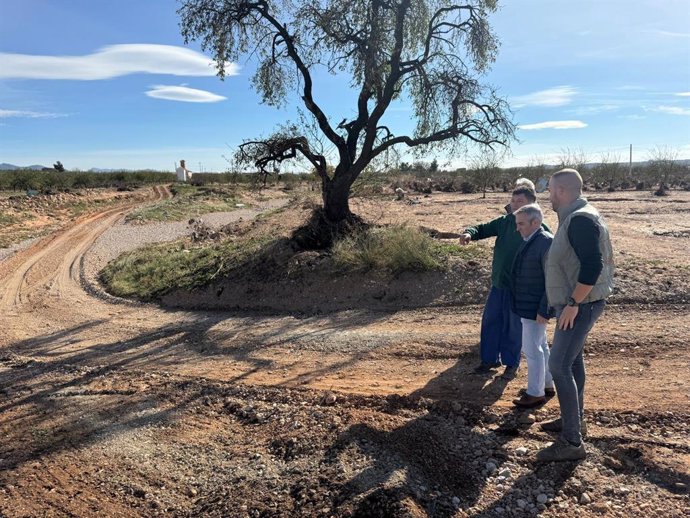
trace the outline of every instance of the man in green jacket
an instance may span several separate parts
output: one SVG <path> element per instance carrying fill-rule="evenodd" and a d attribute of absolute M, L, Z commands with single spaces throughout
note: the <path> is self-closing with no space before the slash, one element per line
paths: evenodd
<path fill-rule="evenodd" d="M 503 365 L 507 366 L 502 377 L 509 380 L 514 379 L 519 368 L 522 330 L 520 319 L 512 310 L 512 297 L 510 289 L 510 279 L 513 260 L 522 242 L 522 237 L 516 229 L 515 217 L 512 213 L 521 207 L 536 201 L 535 191 L 528 187 L 518 187 L 513 191 L 510 205 L 511 213 L 499 217 L 487 223 L 467 228 L 460 239 L 460 244 L 467 245 L 470 241 L 496 237 L 492 266 L 492 285 L 485 306 L 482 319 L 480 349 L 481 363 L 474 371 L 478 373 L 487 373 Z"/>

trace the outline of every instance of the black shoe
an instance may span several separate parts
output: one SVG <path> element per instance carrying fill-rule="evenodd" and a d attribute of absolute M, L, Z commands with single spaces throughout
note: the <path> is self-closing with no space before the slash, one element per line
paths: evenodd
<path fill-rule="evenodd" d="M 479 374 L 485 374 L 490 372 L 502 366 L 500 362 L 490 363 L 485 363 L 483 362 L 474 369 L 474 373 Z"/>
<path fill-rule="evenodd" d="M 517 367 L 513 367 L 507 366 L 501 376 L 502 379 L 507 380 L 509 381 L 514 379 L 517 375 L 519 368 Z"/>

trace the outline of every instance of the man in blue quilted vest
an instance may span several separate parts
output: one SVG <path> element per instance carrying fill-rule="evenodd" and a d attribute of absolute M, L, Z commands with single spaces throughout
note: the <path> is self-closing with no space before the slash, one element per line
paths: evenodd
<path fill-rule="evenodd" d="M 606 300 L 613 290 L 613 253 L 608 229 L 601 215 L 582 195 L 583 182 L 579 173 L 573 169 L 563 169 L 553 174 L 549 182 L 550 200 L 559 220 L 559 226 L 552 243 L 547 260 L 546 275 L 546 288 L 548 303 L 554 309 L 558 319 L 548 366 L 555 382 L 562 418 L 541 424 L 541 428 L 546 431 L 559 432 L 558 440 L 537 454 L 537 460 L 542 462 L 576 460 L 585 459 L 586 453 L 583 442 L 583 436 L 586 429 L 583 415 L 585 378 L 583 351 L 588 334 L 604 310 Z"/>
<path fill-rule="evenodd" d="M 537 203 L 520 207 L 515 213 L 516 227 L 523 240 L 517 252 L 512 266 L 511 285 L 513 312 L 520 317 L 522 326 L 522 351 L 527 361 L 528 377 L 527 387 L 520 398 L 513 401 L 516 406 L 523 408 L 531 408 L 546 403 L 546 398 L 555 395 L 553 381 L 548 368 L 549 355 L 546 328 L 550 314 L 548 307 L 545 286 L 545 273 L 548 252 L 553 238 L 551 233 L 542 228 L 543 212 Z"/>

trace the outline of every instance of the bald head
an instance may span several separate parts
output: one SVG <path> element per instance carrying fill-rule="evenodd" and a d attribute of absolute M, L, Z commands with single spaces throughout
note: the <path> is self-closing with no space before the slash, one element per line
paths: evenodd
<path fill-rule="evenodd" d="M 551 179 L 553 187 L 561 188 L 574 198 L 579 197 L 582 193 L 583 181 L 581 176 L 577 170 L 569 168 L 565 168 L 558 171 L 552 175 Z"/>
<path fill-rule="evenodd" d="M 568 205 L 580 197 L 582 193 L 583 181 L 579 173 L 574 169 L 567 168 L 558 171 L 552 175 L 549 184 L 549 198 L 555 210 Z"/>

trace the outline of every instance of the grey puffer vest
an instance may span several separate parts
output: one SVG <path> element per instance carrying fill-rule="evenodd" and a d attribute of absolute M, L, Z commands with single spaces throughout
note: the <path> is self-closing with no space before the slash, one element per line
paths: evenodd
<path fill-rule="evenodd" d="M 596 209 L 588 203 L 585 198 L 580 197 L 568 206 L 558 210 L 559 227 L 553 241 L 548 255 L 546 271 L 546 290 L 549 306 L 553 307 L 566 305 L 569 297 L 571 297 L 577 282 L 580 270 L 580 262 L 569 241 L 568 234 L 569 224 L 574 216 L 585 216 L 593 220 L 599 228 L 599 247 L 602 255 L 603 269 L 591 291 L 581 303 L 587 303 L 605 299 L 612 293 L 614 268 L 612 248 L 608 229 L 603 219 Z"/>

